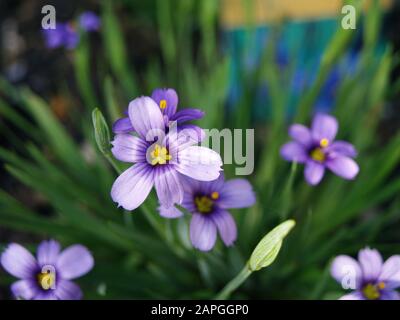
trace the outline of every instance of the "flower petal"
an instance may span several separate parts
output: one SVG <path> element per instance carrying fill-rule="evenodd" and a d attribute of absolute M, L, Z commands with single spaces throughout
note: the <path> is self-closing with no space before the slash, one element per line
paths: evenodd
<path fill-rule="evenodd" d="M 42 267 L 45 265 L 50 265 L 54 266 L 56 263 L 59 254 L 61 249 L 60 245 L 57 241 L 53 240 L 48 240 L 50 241 L 44 241 L 39 244 L 37 251 L 37 260 L 40 267 Z"/>
<path fill-rule="evenodd" d="M 191 146 L 178 152 L 178 162 L 176 165 L 176 170 L 185 175 L 197 180 L 204 181 L 210 181 L 214 180 L 218 178 L 220 174 L 222 164 L 222 160 L 220 155 L 216 152 L 211 149 L 205 147 L 195 146 Z"/>
<path fill-rule="evenodd" d="M 353 159 L 347 157 L 341 156 L 336 157 L 331 159 L 328 159 L 325 163 L 328 168 L 337 175 L 345 179 L 351 180 L 355 178 L 359 172 L 359 168 L 357 164 Z"/>
<path fill-rule="evenodd" d="M 30 278 L 39 268 L 35 259 L 31 253 L 26 249 L 20 245 L 15 243 L 10 243 L 1 256 L 1 264 L 6 271 L 12 275 L 18 278 L 23 279 Z"/>
<path fill-rule="evenodd" d="M 333 142 L 336 136 L 338 129 L 338 123 L 336 119 L 332 116 L 325 114 L 317 114 L 314 118 L 312 123 L 311 130 L 312 135 L 315 140 L 319 141 L 323 139 L 327 139 L 329 142 Z"/>
<path fill-rule="evenodd" d="M 339 154 L 339 155 L 353 158 L 357 156 L 357 152 L 353 145 L 347 142 L 343 141 L 334 141 L 327 149 L 329 153 L 332 153 Z"/>
<path fill-rule="evenodd" d="M 225 182 L 220 192 L 220 197 L 218 201 L 218 205 L 222 208 L 244 208 L 252 206 L 256 201 L 255 194 L 250 183 L 245 179 L 233 179 Z"/>
<path fill-rule="evenodd" d="M 199 109 L 195 109 L 187 108 L 188 109 L 184 109 L 177 112 L 168 119 L 171 121 L 177 121 L 179 125 L 180 124 L 184 122 L 200 119 L 204 116 L 204 112 L 203 111 Z"/>
<path fill-rule="evenodd" d="M 148 164 L 144 163 L 139 163 L 134 165 L 125 171 L 117 178 L 112 187 L 111 192 L 111 196 L 114 202 L 116 202 L 126 210 L 133 210 L 142 204 L 152 189 L 154 182 L 154 174 Z"/>
<path fill-rule="evenodd" d="M 290 126 L 289 130 L 289 134 L 293 139 L 294 140 L 299 143 L 306 147 L 309 147 L 312 143 L 312 139 L 311 132 L 308 128 L 303 125 L 299 124 L 295 124 Z"/>
<path fill-rule="evenodd" d="M 179 176 L 176 170 L 170 166 L 160 166 L 155 169 L 155 173 L 154 178 L 157 195 L 161 204 L 167 208 L 172 206 L 175 204 L 181 204 L 183 197 L 183 187 L 180 181 Z"/>
<path fill-rule="evenodd" d="M 181 125 L 177 128 L 179 133 L 189 137 L 191 141 L 195 143 L 199 143 L 203 141 L 206 136 L 205 131 L 201 128 L 195 125 L 191 124 L 184 124 L 186 125 Z"/>
<path fill-rule="evenodd" d="M 117 134 L 112 142 L 113 147 L 111 150 L 115 158 L 121 161 L 134 163 L 135 162 L 144 162 L 146 159 L 146 152 L 148 144 L 143 140 L 137 137 L 130 134 Z"/>
<path fill-rule="evenodd" d="M 381 294 L 380 300 L 400 300 L 400 295 L 397 291 L 393 290 L 383 290 Z"/>
<path fill-rule="evenodd" d="M 340 284 L 341 284 L 344 289 L 351 289 L 356 290 L 354 289 L 360 288 L 362 281 L 362 272 L 359 264 L 356 260 L 349 256 L 345 255 L 341 255 L 336 257 L 333 261 L 331 265 L 330 272 L 332 277 Z"/>
<path fill-rule="evenodd" d="M 62 279 L 70 280 L 81 276 L 89 272 L 93 268 L 94 264 L 94 260 L 92 255 L 87 248 L 81 245 L 72 245 L 63 250 L 59 256 L 57 263 L 57 270 L 60 275 Z M 57 282 L 58 287 L 58 279 Z"/>
<path fill-rule="evenodd" d="M 166 105 L 164 109 L 161 109 L 163 114 L 167 115 L 169 119 L 170 118 L 174 115 L 177 109 L 178 101 L 178 96 L 175 90 L 170 88 L 165 88 L 167 89 L 155 89 L 152 94 L 151 98 L 155 101 L 159 108 L 161 108 L 160 101 L 165 100 Z"/>
<path fill-rule="evenodd" d="M 388 287 L 392 289 L 400 287 L 400 255 L 394 255 L 389 258 L 384 262 L 378 281 L 382 281 L 385 282 L 386 287 Z"/>
<path fill-rule="evenodd" d="M 382 270 L 383 262 L 382 258 L 379 252 L 374 249 L 366 248 L 359 251 L 358 258 L 363 274 L 363 280 L 368 282 L 369 281 L 376 281 L 378 278 Z"/>
<path fill-rule="evenodd" d="M 210 215 L 210 217 L 213 221 L 217 227 L 217 228 L 222 239 L 226 246 L 230 246 L 233 244 L 237 237 L 237 229 L 236 224 L 231 214 L 226 211 L 222 210 L 219 210 Z"/>
<path fill-rule="evenodd" d="M 18 299 L 30 300 L 34 298 L 40 291 L 40 290 L 36 282 L 32 280 L 20 280 L 16 282 L 14 282 L 11 286 L 11 291 L 14 297 Z"/>
<path fill-rule="evenodd" d="M 358 291 L 355 291 L 351 293 L 345 295 L 338 299 L 341 300 L 366 300 L 362 293 Z"/>
<path fill-rule="evenodd" d="M 139 97 L 130 102 L 128 109 L 129 117 L 131 121 L 132 125 L 135 130 L 144 140 L 149 141 L 153 141 L 155 137 L 164 134 L 164 129 L 165 129 L 163 116 L 157 104 L 149 97 Z"/>
<path fill-rule="evenodd" d="M 299 163 L 303 163 L 307 161 L 309 157 L 308 156 L 305 147 L 301 144 L 297 142 L 289 142 L 282 146 L 280 150 L 280 153 L 283 158 L 288 161 L 294 161 Z"/>
<path fill-rule="evenodd" d="M 204 216 L 200 214 L 193 214 L 190 225 L 190 238 L 192 243 L 194 247 L 202 251 L 207 251 L 211 250 L 214 246 L 216 241 L 217 229 L 214 223 L 211 219 Z"/>
<path fill-rule="evenodd" d="M 158 208 L 159 213 L 162 217 L 171 219 L 176 218 L 182 217 L 183 215 L 183 213 L 177 208 L 175 206 L 167 207 L 160 205 Z"/>
<path fill-rule="evenodd" d="M 113 127 L 112 129 L 114 133 L 128 133 L 134 131 L 132 124 L 129 118 L 130 117 L 125 117 L 119 119 L 114 122 Z"/>
<path fill-rule="evenodd" d="M 80 300 L 82 297 L 82 292 L 79 286 L 76 284 L 70 281 L 62 279 L 61 278 L 58 282 L 57 280 L 57 285 L 54 293 L 56 297 L 60 300 Z"/>
<path fill-rule="evenodd" d="M 319 184 L 323 177 L 324 176 L 325 168 L 323 164 L 313 161 L 308 161 L 306 164 L 304 172 L 305 178 L 307 182 L 311 185 L 315 185 Z"/>

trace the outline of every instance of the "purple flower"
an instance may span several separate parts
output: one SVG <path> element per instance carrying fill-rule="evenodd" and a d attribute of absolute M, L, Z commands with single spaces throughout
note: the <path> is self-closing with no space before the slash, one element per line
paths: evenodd
<path fill-rule="evenodd" d="M 331 266 L 331 275 L 346 289 L 353 289 L 354 291 L 339 298 L 342 300 L 400 300 L 400 296 L 398 292 L 393 289 L 400 287 L 400 255 L 396 255 L 392 256 L 384 262 L 379 252 L 374 249 L 366 248 L 358 252 L 358 261 L 347 255 L 341 255 L 335 258 Z"/>
<path fill-rule="evenodd" d="M 78 34 L 75 29 L 71 24 L 67 23 L 57 23 L 56 28 L 54 29 L 47 29 L 43 30 L 43 35 L 45 39 L 46 46 L 51 49 L 54 49 L 60 47 L 64 47 L 68 49 L 72 49 L 76 47 L 79 41 Z"/>
<path fill-rule="evenodd" d="M 194 120 L 200 119 L 204 116 L 204 112 L 198 109 L 188 108 L 177 112 L 178 100 L 178 96 L 175 90 L 170 88 L 164 89 L 155 89 L 153 92 L 151 97 L 159 107 L 163 116 L 165 127 L 168 130 L 169 121 L 176 122 L 178 131 L 184 129 L 190 129 L 197 133 L 197 134 L 201 139 L 205 137 L 203 130 L 197 126 L 189 124 L 183 124 L 183 123 Z M 113 126 L 114 133 L 126 133 L 134 131 L 133 126 L 128 116 L 127 116 L 117 120 Z M 128 110 L 124 113 L 128 115 Z"/>
<path fill-rule="evenodd" d="M 154 185 L 160 202 L 163 206 L 170 207 L 176 203 L 181 203 L 183 198 L 183 189 L 180 174 L 188 176 L 198 180 L 209 181 L 217 179 L 220 174 L 222 162 L 220 155 L 214 151 L 205 147 L 195 146 L 199 141 L 189 128 L 178 132 L 171 130 L 166 133 L 163 113 L 154 100 L 149 97 L 140 97 L 130 102 L 128 109 L 129 118 L 136 135 L 125 133 L 117 134 L 113 142 L 112 153 L 118 160 L 135 164 L 121 174 L 113 184 L 111 192 L 112 199 L 127 210 L 133 210 L 143 203 Z"/>
<path fill-rule="evenodd" d="M 353 159 L 357 154 L 353 145 L 344 141 L 334 141 L 338 128 L 338 122 L 334 117 L 324 114 L 317 114 L 314 118 L 312 124 L 311 129 L 299 124 L 292 125 L 289 129 L 289 135 L 295 140 L 282 146 L 280 152 L 282 157 L 286 160 L 305 164 L 305 170 L 304 172 L 306 181 L 311 185 L 316 185 L 320 182 L 324 175 L 325 169 L 327 168 L 337 175 L 345 179 L 353 180 L 359 171 L 359 167 Z"/>
<path fill-rule="evenodd" d="M 83 30 L 88 31 L 96 31 L 100 28 L 101 22 L 100 18 L 93 12 L 91 11 L 85 11 L 80 15 L 79 20 L 79 24 L 82 28 Z"/>
<path fill-rule="evenodd" d="M 10 274 L 20 279 L 11 285 L 11 291 L 16 298 L 21 298 L 27 300 L 77 300 L 82 298 L 82 293 L 79 287 L 70 280 L 77 278 L 87 273 L 93 268 L 94 262 L 93 258 L 87 248 L 81 245 L 73 245 L 61 251 L 60 243 L 50 239 L 39 244 L 36 259 L 30 252 L 20 245 L 15 243 L 9 244 L 5 251 L 1 254 L 1 265 Z"/>
<path fill-rule="evenodd" d="M 249 182 L 244 179 L 235 179 L 224 181 L 224 176 L 222 173 L 217 180 L 206 182 L 202 182 L 191 179 L 185 179 L 184 186 L 185 192 L 181 206 L 192 213 L 192 217 L 190 227 L 190 238 L 194 247 L 203 251 L 209 251 L 214 247 L 218 230 L 223 242 L 228 246 L 232 245 L 237 237 L 237 230 L 235 222 L 233 218 L 227 209 L 240 208 L 244 208 L 252 206 L 256 200 L 255 195 Z M 176 218 L 182 216 L 182 212 L 175 207 L 166 208 L 160 205 L 159 211 L 162 216 L 168 218 Z"/>

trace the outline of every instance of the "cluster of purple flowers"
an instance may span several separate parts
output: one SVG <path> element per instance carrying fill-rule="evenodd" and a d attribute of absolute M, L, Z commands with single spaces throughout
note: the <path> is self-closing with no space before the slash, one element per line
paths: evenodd
<path fill-rule="evenodd" d="M 94 13 L 90 11 L 87 11 L 82 13 L 79 17 L 77 26 L 75 22 L 57 23 L 55 29 L 47 29 L 43 30 L 43 34 L 45 41 L 46 46 L 51 49 L 54 49 L 60 47 L 64 47 L 68 49 L 74 49 L 78 45 L 79 41 L 78 25 L 82 29 L 87 32 L 96 31 L 100 28 L 101 22 L 99 17 Z"/>
<path fill-rule="evenodd" d="M 142 204 L 154 187 L 160 204 L 158 211 L 161 216 L 167 218 L 179 218 L 183 216 L 181 208 L 191 214 L 190 239 L 194 247 L 202 251 L 210 251 L 215 245 L 218 233 L 226 246 L 231 246 L 237 238 L 237 226 L 228 209 L 245 208 L 254 205 L 256 198 L 251 184 L 245 179 L 224 180 L 221 156 L 211 149 L 199 145 L 205 136 L 203 129 L 189 122 L 204 117 L 202 110 L 189 108 L 178 111 L 178 96 L 175 89 L 155 89 L 150 97 L 145 96 L 139 97 L 130 102 L 124 116 L 113 124 L 114 137 L 112 151 L 115 159 L 133 164 L 114 181 L 111 191 L 112 200 L 126 210 L 134 210 Z M 28 250 L 17 244 L 10 244 L 1 255 L 1 265 L 8 273 L 20 279 L 10 287 L 14 297 L 24 299 L 79 299 L 83 296 L 80 288 L 70 280 L 84 275 L 92 269 L 95 261 L 89 251 L 82 245 L 73 245 L 62 251 L 59 242 L 51 240 L 42 242 L 38 247 L 36 259 Z M 317 114 L 314 118 L 310 129 L 300 124 L 293 124 L 288 131 L 293 141 L 283 145 L 280 154 L 286 160 L 305 164 L 305 180 L 311 185 L 317 185 L 323 179 L 326 168 L 345 179 L 354 179 L 360 170 L 354 159 L 357 154 L 353 145 L 344 141 L 335 141 L 339 123 L 334 117 L 324 114 Z M 359 252 L 358 261 L 346 255 L 337 256 L 332 264 L 331 274 L 346 289 L 354 289 L 352 293 L 345 295 L 342 299 L 378 300 L 400 299 L 400 295 L 394 290 L 400 286 L 400 256 L 394 255 L 384 262 L 378 251 L 367 248 Z M 88 28 L 96 25 L 95 20 L 81 17 Z"/>
<path fill-rule="evenodd" d="M 251 185 L 245 179 L 236 179 L 225 182 L 221 171 L 222 161 L 220 155 L 211 149 L 197 145 L 205 136 L 203 130 L 197 126 L 186 122 L 199 119 L 204 115 L 201 110 L 189 108 L 177 111 L 179 99 L 174 89 L 155 89 L 150 97 L 138 97 L 130 103 L 125 116 L 114 123 L 113 130 L 116 134 L 113 143 L 112 154 L 120 161 L 135 163 L 119 176 L 112 187 L 111 198 L 126 210 L 134 210 L 142 204 L 154 186 L 160 203 L 159 213 L 165 218 L 177 218 L 183 215 L 175 205 L 181 206 L 193 214 L 190 229 L 190 236 L 193 246 L 203 251 L 209 251 L 215 246 L 217 230 L 226 246 L 232 245 L 237 236 L 236 224 L 227 209 L 248 207 L 254 205 L 255 197 Z"/>

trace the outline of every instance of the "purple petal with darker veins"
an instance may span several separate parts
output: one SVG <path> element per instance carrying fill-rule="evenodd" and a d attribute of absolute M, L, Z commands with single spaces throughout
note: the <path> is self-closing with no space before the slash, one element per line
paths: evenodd
<path fill-rule="evenodd" d="M 183 216 L 183 213 L 177 208 L 175 206 L 167 207 L 160 205 L 158 209 L 159 213 L 162 217 L 171 219 L 178 218 Z"/>
<path fill-rule="evenodd" d="M 178 96 L 175 90 L 170 88 L 165 88 L 167 89 L 155 89 L 152 94 L 151 97 L 156 103 L 160 108 L 160 102 L 165 99 L 166 106 L 162 111 L 163 114 L 167 115 L 170 120 L 173 115 L 174 115 L 177 109 L 178 103 Z"/>
<path fill-rule="evenodd" d="M 339 284 L 344 285 L 348 288 L 345 289 L 352 289 L 354 290 L 361 287 L 362 283 L 362 272 L 359 264 L 356 260 L 349 256 L 345 255 L 341 255 L 336 257 L 333 261 L 331 265 L 330 271 L 331 275 Z M 354 281 L 353 284 L 349 282 Z"/>
<path fill-rule="evenodd" d="M 217 202 L 220 207 L 225 209 L 234 208 L 244 208 L 252 206 L 256 202 L 256 198 L 253 190 L 251 184 L 247 180 L 243 179 L 233 179 L 225 182 L 220 192 L 220 197 Z"/>
<path fill-rule="evenodd" d="M 129 103 L 128 111 L 131 122 L 134 129 L 144 140 L 149 141 L 153 141 L 156 136 L 164 135 L 165 130 L 164 119 L 162 114 L 157 104 L 149 97 L 144 96 L 135 99 Z"/>
<path fill-rule="evenodd" d="M 323 177 L 324 176 L 325 168 L 323 164 L 313 161 L 308 161 L 306 164 L 304 172 L 305 178 L 307 182 L 311 185 L 315 185 L 319 184 Z"/>
<path fill-rule="evenodd" d="M 323 139 L 327 139 L 329 142 L 333 142 L 336 136 L 338 128 L 338 123 L 336 119 L 332 116 L 325 114 L 317 114 L 314 118 L 312 123 L 311 130 L 312 135 L 315 140 L 319 141 Z"/>
<path fill-rule="evenodd" d="M 220 174 L 222 164 L 222 160 L 220 155 L 216 152 L 211 149 L 205 147 L 195 146 L 191 146 L 178 152 L 178 162 L 175 167 L 177 171 L 184 175 L 188 176 L 194 179 L 202 181 L 210 181 L 214 180 L 218 178 Z"/>
<path fill-rule="evenodd" d="M 62 279 L 61 279 L 57 281 L 57 285 L 54 293 L 56 297 L 60 300 L 80 300 L 82 297 L 82 292 L 78 285 L 70 281 Z"/>
<path fill-rule="evenodd" d="M 378 278 L 382 270 L 383 262 L 382 257 L 378 251 L 374 249 L 365 248 L 365 249 L 359 251 L 358 258 L 363 274 L 363 279 L 366 281 L 376 281 Z"/>
<path fill-rule="evenodd" d="M 161 204 L 167 208 L 172 206 L 175 204 L 180 204 L 183 199 L 183 187 L 180 181 L 179 176 L 175 169 L 170 166 L 160 166 L 156 168 L 154 178 L 155 182 L 155 186 L 158 198 Z"/>
<path fill-rule="evenodd" d="M 306 127 L 302 125 L 298 124 L 295 124 L 289 127 L 289 135 L 297 142 L 308 148 L 312 143 L 313 142 L 310 130 Z"/>
<path fill-rule="evenodd" d="M 204 112 L 199 109 L 194 109 L 188 108 L 179 111 L 172 115 L 169 119 L 172 121 L 177 121 L 179 125 L 180 124 L 184 122 L 201 119 L 204 115 Z"/>
<path fill-rule="evenodd" d="M 338 299 L 341 300 L 366 300 L 362 293 L 358 291 L 355 291 L 351 293 L 345 295 Z"/>
<path fill-rule="evenodd" d="M 400 287 L 400 255 L 394 255 L 387 259 L 383 264 L 381 272 L 379 276 L 378 281 L 382 281 L 386 284 L 386 288 L 393 289 Z"/>
<path fill-rule="evenodd" d="M 294 161 L 299 163 L 303 163 L 307 161 L 309 157 L 308 156 L 306 150 L 303 145 L 297 142 L 289 142 L 282 146 L 280 150 L 280 153 L 283 158 L 288 161 Z"/>
<path fill-rule="evenodd" d="M 1 256 L 1 264 L 6 271 L 12 275 L 18 278 L 23 279 L 30 278 L 38 270 L 38 266 L 36 260 L 30 252 L 20 245 L 15 243 L 10 243 Z"/>
<path fill-rule="evenodd" d="M 193 214 L 190 225 L 190 238 L 192 243 L 194 247 L 202 251 L 207 251 L 211 250 L 214 246 L 216 241 L 217 229 L 215 224 L 210 218 L 200 214 Z"/>
<path fill-rule="evenodd" d="M 353 159 L 347 157 L 341 156 L 339 156 L 334 158 L 326 160 L 325 164 L 329 169 L 337 175 L 345 179 L 351 180 L 355 178 L 359 172 L 359 168 L 357 164 Z"/>
<path fill-rule="evenodd" d="M 111 196 L 114 202 L 116 202 L 126 210 L 133 210 L 140 206 L 147 197 L 153 187 L 154 181 L 154 173 L 147 163 L 138 163 L 126 170 L 117 178 L 112 187 L 111 192 Z"/>
<path fill-rule="evenodd" d="M 40 292 L 40 290 L 37 283 L 33 280 L 20 280 L 16 282 L 14 282 L 11 286 L 11 291 L 14 297 L 18 299 L 31 300 Z"/>
<path fill-rule="evenodd" d="M 76 278 L 81 276 L 89 272 L 93 268 L 94 264 L 94 260 L 92 255 L 87 248 L 81 245 L 72 245 L 62 251 L 57 261 L 57 269 L 62 278 L 68 280 Z"/>
<path fill-rule="evenodd" d="M 113 147 L 111 150 L 115 158 L 121 161 L 133 163 L 138 162 L 144 162 L 146 159 L 146 154 L 148 143 L 138 137 L 134 136 L 130 134 L 117 134 L 112 142 Z"/>
<path fill-rule="evenodd" d="M 134 131 L 133 127 L 129 118 L 130 117 L 126 117 L 118 119 L 114 122 L 113 127 L 112 129 L 114 133 L 128 133 Z"/>
<path fill-rule="evenodd" d="M 210 217 L 213 221 L 217 227 L 217 228 L 222 239 L 226 246 L 230 246 L 233 244 L 237 237 L 237 229 L 236 224 L 231 214 L 226 211 L 222 210 L 217 210 L 217 211 L 210 215 Z"/>
<path fill-rule="evenodd" d="M 206 135 L 203 129 L 195 125 L 189 124 L 185 124 L 187 125 L 180 125 L 178 128 L 178 132 L 187 136 L 195 143 L 199 143 L 203 141 L 206 136 Z"/>
<path fill-rule="evenodd" d="M 343 141 L 334 141 L 327 149 L 327 151 L 330 153 L 335 153 L 343 156 L 350 157 L 352 158 L 357 156 L 357 152 L 353 145 L 347 142 Z"/>
<path fill-rule="evenodd" d="M 59 254 L 61 249 L 60 245 L 57 241 L 53 240 L 48 240 L 50 241 L 44 241 L 39 244 L 37 251 L 37 260 L 40 267 L 42 267 L 45 265 L 50 265 L 55 266 Z"/>
<path fill-rule="evenodd" d="M 224 177 L 224 173 L 222 172 L 221 172 L 219 177 L 216 179 L 212 181 L 204 182 L 199 182 L 199 186 L 198 191 L 205 194 L 210 194 L 216 191 L 220 193 L 225 183 Z"/>

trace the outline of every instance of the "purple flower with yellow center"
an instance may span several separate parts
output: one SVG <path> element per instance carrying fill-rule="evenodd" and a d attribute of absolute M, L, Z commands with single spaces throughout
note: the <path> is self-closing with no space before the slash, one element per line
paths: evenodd
<path fill-rule="evenodd" d="M 135 163 L 117 178 L 112 187 L 111 198 L 126 210 L 133 210 L 142 204 L 154 185 L 161 205 L 168 207 L 181 203 L 183 198 L 183 188 L 181 180 L 181 175 L 204 181 L 216 180 L 220 174 L 222 163 L 220 155 L 211 149 L 195 145 L 199 141 L 189 128 L 180 131 L 172 130 L 166 132 L 163 113 L 155 101 L 149 97 L 140 97 L 130 102 L 128 109 L 129 118 L 135 135 L 128 133 L 121 133 L 116 135 L 113 141 L 112 153 L 119 161 Z"/>
<path fill-rule="evenodd" d="M 356 157 L 357 153 L 353 145 L 344 141 L 334 141 L 338 130 L 338 121 L 332 116 L 324 114 L 317 114 L 314 118 L 312 124 L 311 129 L 299 124 L 292 125 L 289 129 L 289 134 L 294 140 L 284 145 L 283 145 L 280 151 L 282 157 L 286 160 L 305 164 L 305 170 L 304 172 L 306 181 L 311 185 L 316 185 L 322 180 L 326 168 L 342 178 L 350 180 L 355 178 L 359 171 L 358 165 L 352 158 Z"/>
<path fill-rule="evenodd" d="M 170 88 L 164 89 L 155 89 L 152 94 L 151 97 L 158 106 L 163 116 L 165 127 L 168 130 L 170 122 L 176 122 L 178 131 L 185 129 L 189 129 L 196 133 L 199 137 L 204 138 L 204 133 L 202 129 L 197 126 L 190 124 L 183 124 L 189 121 L 201 119 L 204 115 L 204 112 L 198 109 L 189 108 L 178 111 L 177 110 L 179 98 L 175 90 Z M 128 133 L 134 131 L 133 127 L 128 115 L 128 110 L 124 113 L 128 116 L 117 120 L 113 126 L 114 133 Z"/>
<path fill-rule="evenodd" d="M 341 255 L 335 258 L 331 266 L 331 275 L 337 281 L 346 289 L 353 289 L 354 291 L 341 297 L 340 300 L 400 300 L 400 295 L 395 289 L 400 287 L 400 255 L 393 255 L 384 262 L 380 253 L 374 249 L 366 248 L 358 252 L 358 261 L 347 255 Z"/>
<path fill-rule="evenodd" d="M 70 280 L 83 276 L 93 268 L 94 262 L 93 257 L 86 247 L 77 244 L 66 248 L 62 252 L 59 242 L 52 240 L 41 242 L 38 247 L 36 259 L 27 249 L 16 243 L 9 244 L 1 256 L 1 265 L 10 274 L 20 279 L 11 285 L 11 291 L 16 298 L 28 300 L 77 300 L 82 298 L 82 293 L 78 285 Z"/>
<path fill-rule="evenodd" d="M 252 207 L 256 200 L 252 187 L 248 181 L 244 179 L 235 179 L 224 181 L 224 176 L 222 173 L 219 178 L 213 181 L 205 182 L 193 180 L 188 178 L 184 179 L 184 188 L 185 192 L 181 206 L 192 214 L 190 226 L 190 238 L 194 247 L 203 251 L 209 251 L 215 246 L 217 231 L 226 246 L 231 246 L 237 238 L 237 228 L 234 220 L 228 209 Z M 175 207 L 166 208 L 160 205 L 159 211 L 161 216 L 168 218 L 176 218 L 182 216 L 182 212 Z"/>

